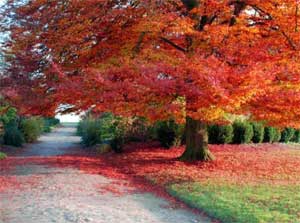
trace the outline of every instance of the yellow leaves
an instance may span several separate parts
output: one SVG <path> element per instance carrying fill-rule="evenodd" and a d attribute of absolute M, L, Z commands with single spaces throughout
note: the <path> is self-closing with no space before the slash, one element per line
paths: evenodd
<path fill-rule="evenodd" d="M 191 114 L 193 118 L 200 120 L 206 121 L 209 122 L 219 122 L 220 120 L 224 120 L 226 112 L 220 107 L 212 106 L 205 108 L 201 108 L 197 110 L 197 112 Z"/>

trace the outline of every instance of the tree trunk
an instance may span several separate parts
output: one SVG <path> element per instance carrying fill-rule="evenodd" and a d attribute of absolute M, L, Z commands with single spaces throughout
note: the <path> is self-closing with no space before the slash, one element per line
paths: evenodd
<path fill-rule="evenodd" d="M 184 152 L 180 158 L 180 160 L 185 161 L 210 161 L 214 160 L 214 156 L 211 153 L 208 148 L 208 138 L 207 125 L 201 121 L 195 120 L 187 116 L 186 121 L 186 148 Z"/>

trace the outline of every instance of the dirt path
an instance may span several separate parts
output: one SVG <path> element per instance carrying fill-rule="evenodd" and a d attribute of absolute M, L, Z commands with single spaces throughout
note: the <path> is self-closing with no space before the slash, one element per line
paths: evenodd
<path fill-rule="evenodd" d="M 17 177 L 20 187 L 8 189 L 0 194 L 0 223 L 65 223 L 69 222 L 80 223 L 88 222 L 97 223 L 164 223 L 183 223 L 210 222 L 209 220 L 189 210 L 183 208 L 175 207 L 166 200 L 158 197 L 150 193 L 134 193 L 130 192 L 132 188 L 127 187 L 125 182 L 121 180 L 115 180 L 96 174 L 89 174 L 74 168 L 67 167 L 63 168 L 52 166 L 27 163 L 23 165 L 17 165 L 9 171 L 0 170 L 0 176 Z M 66 154 L 76 154 L 78 151 L 79 138 L 74 135 L 75 128 L 71 126 L 66 126 L 40 138 L 39 143 L 31 145 L 22 151 L 15 154 L 15 159 L 32 159 L 32 157 L 51 157 Z M 103 192 L 102 188 L 110 187 L 113 184 L 122 194 L 114 193 L 109 191 Z"/>

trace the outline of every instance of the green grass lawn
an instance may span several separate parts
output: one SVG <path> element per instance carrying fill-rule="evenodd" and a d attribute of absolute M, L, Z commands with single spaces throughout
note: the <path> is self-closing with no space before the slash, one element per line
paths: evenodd
<path fill-rule="evenodd" d="M 209 215 L 221 220 L 223 222 L 260 223 L 267 222 L 274 223 L 291 222 L 293 223 L 300 222 L 300 185 L 294 185 L 281 186 L 273 185 L 258 185 L 252 186 L 242 185 L 233 185 L 209 183 L 190 183 L 174 184 L 169 187 L 169 192 L 193 207 L 203 210 Z"/>

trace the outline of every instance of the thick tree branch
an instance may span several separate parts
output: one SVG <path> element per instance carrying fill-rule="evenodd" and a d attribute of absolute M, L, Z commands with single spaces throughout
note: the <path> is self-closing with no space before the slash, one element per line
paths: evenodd
<path fill-rule="evenodd" d="M 216 47 L 213 47 L 211 53 L 208 55 L 206 56 L 208 57 L 212 55 L 213 55 L 219 60 L 223 62 L 224 62 L 230 66 L 237 66 L 244 67 L 248 66 L 244 64 L 240 64 L 233 61 L 228 60 Z"/>
<path fill-rule="evenodd" d="M 279 26 L 271 27 L 272 30 L 279 31 L 286 39 L 288 43 L 293 50 L 297 50 L 296 44 L 294 42 L 285 31 L 283 31 Z M 262 9 L 255 5 L 248 5 L 250 6 L 260 14 L 264 16 L 266 16 L 266 20 L 273 20 L 273 18 L 271 14 Z M 296 20 L 296 24 L 295 31 L 297 31 L 297 22 Z M 298 6 L 296 9 L 296 16 L 298 12 Z M 297 19 L 297 15 L 296 18 Z"/>
<path fill-rule="evenodd" d="M 186 48 L 187 52 L 190 52 L 193 44 L 193 40 L 191 36 L 187 35 L 186 38 Z"/>
<path fill-rule="evenodd" d="M 266 16 L 266 20 L 271 20 L 273 19 L 272 15 L 267 12 L 256 5 L 249 4 L 249 6 L 250 6 L 257 12 L 261 15 Z"/>
<path fill-rule="evenodd" d="M 187 51 L 188 50 L 184 48 L 180 46 L 179 46 L 173 42 L 168 39 L 164 37 L 160 37 L 161 41 L 162 40 L 176 49 L 182 52 L 186 53 Z"/>
<path fill-rule="evenodd" d="M 133 49 L 133 55 L 134 53 L 133 57 L 134 56 L 140 52 L 141 46 L 141 45 L 146 34 L 146 32 L 141 32 L 141 33 L 138 39 L 137 43 Z"/>
<path fill-rule="evenodd" d="M 293 50 L 297 50 L 297 48 L 294 42 L 286 33 L 286 31 L 285 33 L 282 29 L 280 32 L 281 32 L 284 37 L 285 37 L 288 42 L 290 46 Z"/>
<path fill-rule="evenodd" d="M 217 17 L 217 15 L 207 16 L 208 15 L 205 15 L 201 16 L 201 17 L 198 24 L 195 25 L 194 28 L 199 31 L 203 31 L 205 26 L 206 25 L 208 24 L 209 25 L 213 23 L 213 22 Z"/>
<path fill-rule="evenodd" d="M 230 4 L 230 5 L 234 5 L 234 9 L 233 16 L 231 18 L 229 22 L 229 26 L 231 26 L 235 25 L 236 21 L 236 19 L 242 11 L 243 10 L 244 10 L 246 6 L 247 6 L 245 2 L 241 1 L 233 1 Z"/>

